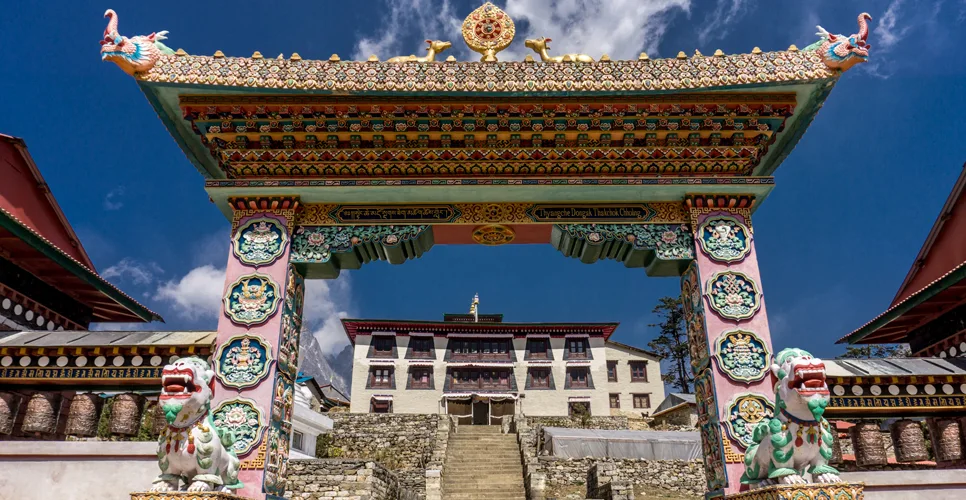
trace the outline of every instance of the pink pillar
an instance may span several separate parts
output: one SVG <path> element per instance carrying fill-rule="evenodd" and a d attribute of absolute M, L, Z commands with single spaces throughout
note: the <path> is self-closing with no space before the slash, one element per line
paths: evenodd
<path fill-rule="evenodd" d="M 746 199 L 697 197 L 687 199 L 695 238 L 695 260 L 682 276 L 682 298 L 689 337 L 699 418 L 710 498 L 748 489 L 739 483 L 744 470 L 743 457 L 752 427 L 773 415 L 773 381 L 769 369 L 773 352 L 750 221 L 750 209 L 734 207 L 751 201 Z"/>
<path fill-rule="evenodd" d="M 292 229 L 297 199 L 273 199 L 232 201 L 236 206 L 221 314 L 218 325 L 217 345 L 212 360 L 216 376 L 215 392 L 211 409 L 215 425 L 228 428 L 236 435 L 235 450 L 241 462 L 240 480 L 245 486 L 235 494 L 258 500 L 283 496 L 284 490 L 284 475 L 289 448 L 298 356 L 298 344 L 304 289 L 303 277 L 289 262 Z"/>

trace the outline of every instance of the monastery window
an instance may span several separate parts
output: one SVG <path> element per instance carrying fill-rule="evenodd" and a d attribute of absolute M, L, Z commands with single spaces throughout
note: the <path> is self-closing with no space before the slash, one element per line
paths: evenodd
<path fill-rule="evenodd" d="M 527 389 L 554 389 L 551 371 L 549 368 L 531 368 L 528 370 Z"/>
<path fill-rule="evenodd" d="M 591 380 L 591 376 L 588 369 L 584 367 L 578 368 L 567 368 L 566 389 L 593 389 L 593 385 Z"/>
<path fill-rule="evenodd" d="M 396 357 L 396 340 L 394 336 L 373 336 L 369 353 L 369 357 L 382 358 Z"/>
<path fill-rule="evenodd" d="M 304 435 L 298 431 L 293 431 L 292 440 L 292 448 L 300 451 L 304 451 L 303 446 Z"/>
<path fill-rule="evenodd" d="M 631 373 L 631 382 L 648 382 L 647 371 L 647 362 L 636 361 L 629 362 Z"/>
<path fill-rule="evenodd" d="M 374 367 L 370 368 L 369 377 L 367 385 L 367 389 L 378 388 L 395 389 L 393 368 L 383 367 Z"/>
<path fill-rule="evenodd" d="M 435 358 L 434 347 L 434 342 L 432 337 L 410 337 L 409 346 L 409 350 L 407 354 L 407 358 Z"/>
<path fill-rule="evenodd" d="M 455 369 L 451 371 L 451 389 L 514 389 L 511 370 L 490 370 L 468 369 Z"/>
<path fill-rule="evenodd" d="M 609 398 L 610 408 L 615 409 L 619 409 L 620 407 L 620 401 L 619 394 L 615 393 L 611 393 L 613 394 L 609 394 Z"/>
<path fill-rule="evenodd" d="M 650 408 L 650 401 L 649 394 L 633 394 L 633 404 L 635 409 L 646 409 Z"/>
<path fill-rule="evenodd" d="M 464 359 L 510 359 L 510 341 L 507 339 L 454 339 L 450 341 L 450 347 L 449 358 L 455 360 Z"/>
<path fill-rule="evenodd" d="M 411 368 L 409 374 L 407 389 L 432 389 L 434 388 L 432 368 L 427 367 L 420 367 L 416 368 Z"/>
<path fill-rule="evenodd" d="M 608 382 L 618 382 L 617 370 L 617 366 L 618 362 L 616 361 L 607 361 L 607 370 Z"/>
<path fill-rule="evenodd" d="M 591 353 L 589 345 L 589 340 L 586 338 L 567 338 L 565 345 L 564 359 L 592 359 Z"/>
<path fill-rule="evenodd" d="M 370 413 L 392 413 L 392 400 L 377 399 L 373 398 L 370 404 Z"/>
<path fill-rule="evenodd" d="M 549 339 L 543 338 L 538 338 L 534 339 L 528 339 L 525 356 L 525 360 L 536 359 L 552 359 L 552 355 L 549 344 Z"/>

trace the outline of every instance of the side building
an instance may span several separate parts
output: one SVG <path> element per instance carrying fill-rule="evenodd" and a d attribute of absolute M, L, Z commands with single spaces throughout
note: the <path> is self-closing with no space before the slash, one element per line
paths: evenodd
<path fill-rule="evenodd" d="M 533 416 L 561 416 L 584 410 L 593 415 L 623 415 L 639 418 L 652 412 L 653 406 L 664 399 L 659 355 L 638 348 L 610 341 L 618 323 L 505 323 L 502 314 L 470 314 L 445 314 L 443 321 L 343 319 L 343 326 L 354 348 L 350 410 L 354 413 L 440 413 L 458 416 L 463 424 L 499 424 L 504 416 L 520 412 Z"/>

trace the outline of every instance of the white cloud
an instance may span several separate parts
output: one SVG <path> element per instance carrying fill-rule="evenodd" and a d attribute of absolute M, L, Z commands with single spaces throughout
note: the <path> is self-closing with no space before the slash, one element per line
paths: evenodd
<path fill-rule="evenodd" d="M 911 28 L 911 26 L 907 25 L 897 29 L 899 10 L 904 0 L 893 0 L 889 5 L 886 11 L 882 16 L 873 32 L 876 38 L 876 45 L 882 53 L 888 51 L 900 41 L 904 38 Z"/>
<path fill-rule="evenodd" d="M 168 281 L 159 285 L 153 299 L 170 303 L 175 313 L 184 318 L 191 320 L 206 318 L 216 318 L 220 311 L 225 279 L 225 268 L 217 268 L 211 265 L 204 265 L 193 269 L 180 279 Z"/>
<path fill-rule="evenodd" d="M 549 37 L 553 39 L 551 55 L 574 52 L 587 53 L 598 59 L 604 52 L 615 59 L 636 59 L 642 50 L 656 56 L 658 44 L 669 26 L 668 17 L 678 11 L 688 12 L 691 0 L 609 0 L 605 2 L 592 0 L 507 0 L 504 10 L 514 19 L 517 29 L 514 43 L 497 57 L 504 61 L 519 61 L 532 52 L 523 45 L 526 38 Z M 469 51 L 462 40 L 461 25 L 469 11 L 455 11 L 450 0 L 396 0 L 387 3 L 388 15 L 380 25 L 377 37 L 363 39 L 357 43 L 353 56 L 357 60 L 364 60 L 374 53 L 382 60 L 399 55 L 424 55 L 423 45 L 418 49 L 401 46 L 400 41 L 407 34 L 417 30 L 427 38 L 447 40 L 453 43 L 450 53 L 460 60 L 477 60 L 479 55 Z M 727 14 L 732 16 L 732 10 L 728 9 Z M 740 8 L 733 16 L 740 15 Z"/>
<path fill-rule="evenodd" d="M 129 280 L 133 285 L 146 285 L 151 283 L 155 280 L 155 276 L 164 272 L 156 263 L 141 264 L 129 258 L 124 258 L 116 264 L 105 269 L 101 274 L 105 279 L 117 278 L 125 281 Z"/>
<path fill-rule="evenodd" d="M 725 38 L 729 32 L 729 26 L 740 19 L 747 11 L 748 4 L 747 0 L 717 0 L 714 11 L 708 14 L 698 33 L 698 38 L 699 44 L 703 45 L 707 42 L 713 40 L 719 40 Z"/>
<path fill-rule="evenodd" d="M 325 354 L 336 354 L 348 344 L 348 339 L 342 326 L 340 320 L 350 315 L 352 310 L 351 289 L 350 281 L 347 273 L 343 273 L 337 280 L 306 280 L 306 287 L 303 324 L 303 334 L 311 333 L 319 343 L 322 350 Z"/>
<path fill-rule="evenodd" d="M 125 189 L 123 186 L 119 186 L 107 193 L 103 202 L 104 209 L 110 211 L 118 210 L 123 207 L 123 203 L 118 199 L 125 194 Z"/>

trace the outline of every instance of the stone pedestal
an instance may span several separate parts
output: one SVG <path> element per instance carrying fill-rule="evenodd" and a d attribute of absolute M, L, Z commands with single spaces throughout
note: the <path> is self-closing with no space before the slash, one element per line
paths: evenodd
<path fill-rule="evenodd" d="M 792 485 L 775 485 L 737 493 L 726 495 L 727 500 L 791 500 L 814 499 L 857 500 L 864 500 L 864 485 L 860 483 L 848 483 Z"/>
<path fill-rule="evenodd" d="M 132 500 L 249 500 L 249 498 L 228 493 L 214 492 L 166 492 L 162 493 L 142 492 L 134 492 L 130 494 Z"/>

